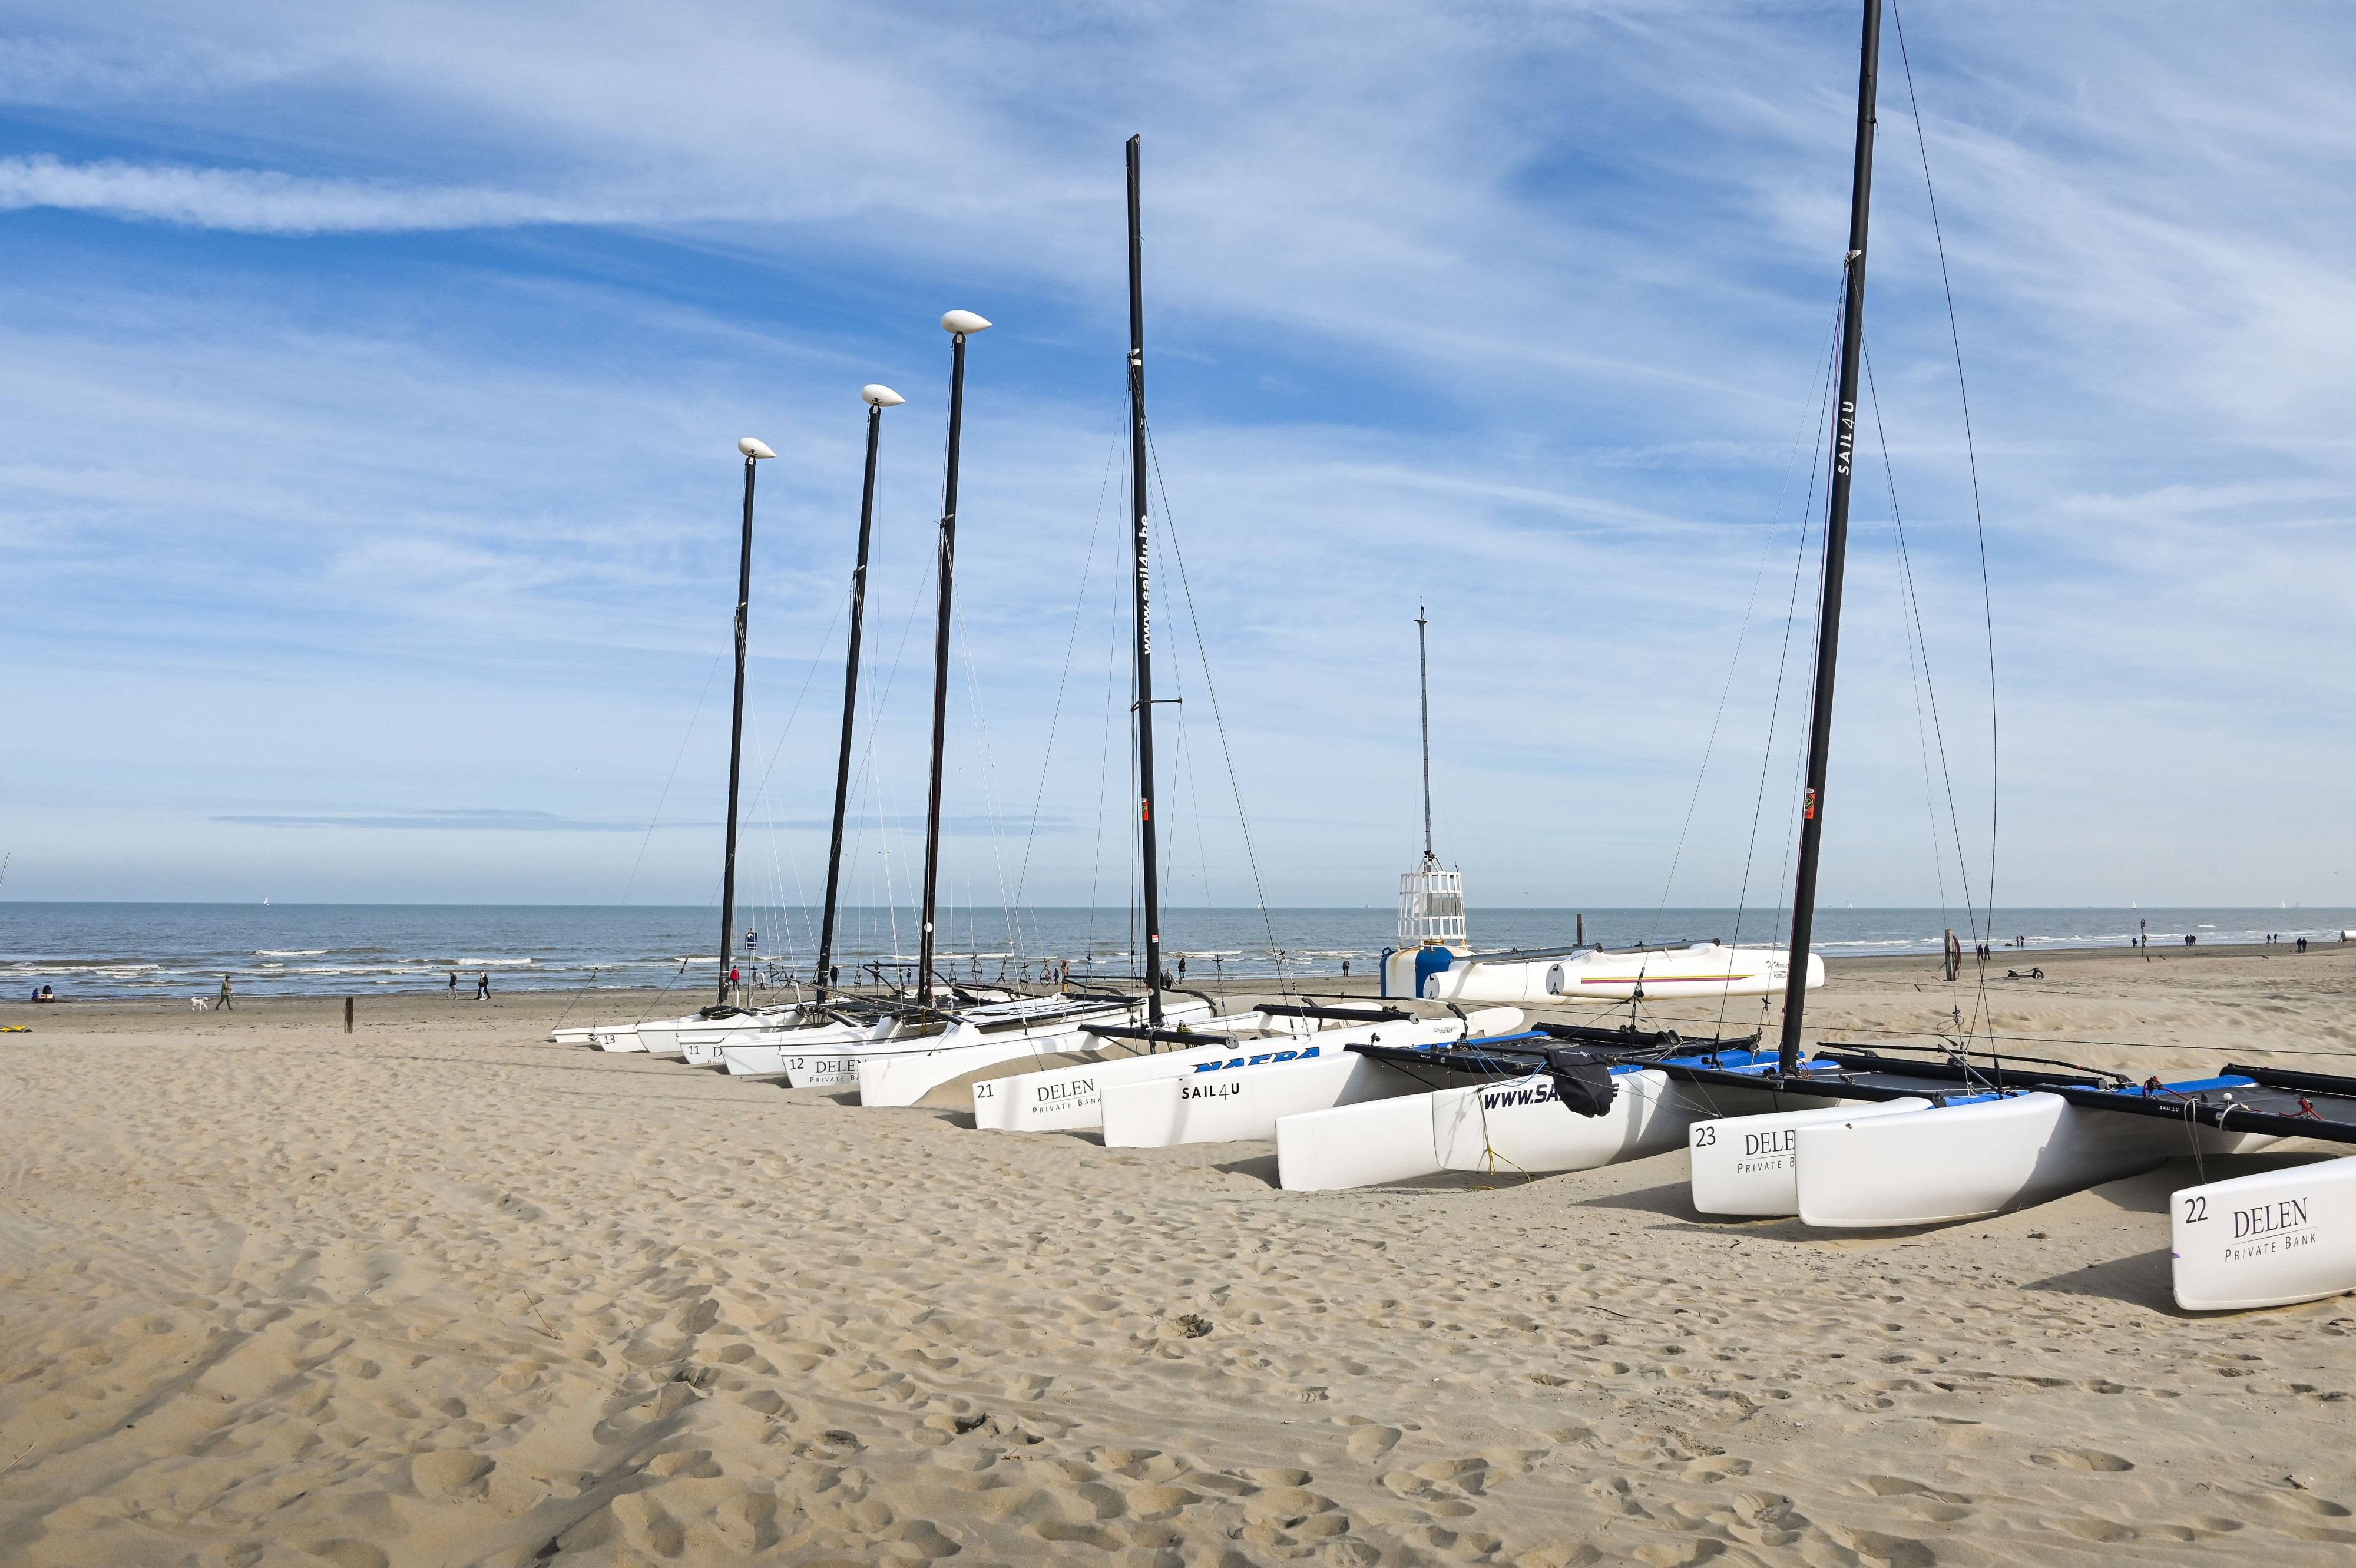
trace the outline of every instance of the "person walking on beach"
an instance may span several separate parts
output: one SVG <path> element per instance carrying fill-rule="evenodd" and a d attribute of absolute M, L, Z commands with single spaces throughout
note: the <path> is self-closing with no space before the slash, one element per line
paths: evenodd
<path fill-rule="evenodd" d="M 230 974 L 225 973 L 221 976 L 217 1010 L 233 1010 L 233 986 Z"/>
<path fill-rule="evenodd" d="M 491 993 L 487 971 L 478 973 L 477 987 L 475 1000 L 487 999 Z"/>
<path fill-rule="evenodd" d="M 450 972 L 448 978 L 448 993 L 450 999 L 455 1000 L 457 995 L 458 979 L 455 972 Z"/>

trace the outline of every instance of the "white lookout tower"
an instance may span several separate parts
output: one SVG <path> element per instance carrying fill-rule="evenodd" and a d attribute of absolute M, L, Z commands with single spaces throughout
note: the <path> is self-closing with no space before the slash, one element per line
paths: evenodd
<path fill-rule="evenodd" d="M 1416 868 L 1401 875 L 1397 947 L 1383 955 L 1381 994 L 1387 996 L 1421 995 L 1423 973 L 1430 969 L 1445 969 L 1453 959 L 1470 956 L 1461 872 L 1445 870 L 1432 847 L 1428 671 L 1425 640 L 1427 620 L 1420 607 L 1418 618 L 1419 693 L 1422 727 L 1422 770 L 1425 849 Z"/>
<path fill-rule="evenodd" d="M 1436 856 L 1428 852 L 1416 870 L 1401 875 L 1398 941 L 1403 950 L 1435 945 L 1462 950 L 1466 943 L 1466 925 L 1461 873 L 1442 869 Z"/>

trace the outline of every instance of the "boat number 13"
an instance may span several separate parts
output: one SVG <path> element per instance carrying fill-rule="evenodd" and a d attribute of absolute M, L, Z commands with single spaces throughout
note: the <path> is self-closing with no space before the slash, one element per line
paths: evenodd
<path fill-rule="evenodd" d="M 2183 1199 L 2185 1208 L 2184 1220 L 2187 1224 L 2204 1221 L 2208 1219 L 2206 1196 L 2190 1196 Z"/>

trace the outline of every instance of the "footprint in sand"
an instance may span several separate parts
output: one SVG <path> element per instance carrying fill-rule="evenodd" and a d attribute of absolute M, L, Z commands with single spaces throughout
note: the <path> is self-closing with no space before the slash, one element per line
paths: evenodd
<path fill-rule="evenodd" d="M 489 1457 L 461 1450 L 450 1449 L 431 1452 L 415 1456 L 411 1463 L 412 1480 L 420 1496 L 431 1500 L 455 1500 L 479 1498 L 487 1494 L 489 1477 L 496 1465 Z"/>
<path fill-rule="evenodd" d="M 2117 1473 L 2134 1470 L 2134 1463 L 2119 1456 L 2093 1449 L 2063 1449 L 2032 1454 L 2031 1463 L 2050 1468 L 2065 1468 L 2089 1472 Z"/>
<path fill-rule="evenodd" d="M 1920 1541 L 1838 1525 L 1827 1525 L 1826 1531 L 1837 1543 L 1848 1548 L 1870 1563 L 1891 1568 L 1931 1568 L 1937 1559 L 1929 1546 Z"/>

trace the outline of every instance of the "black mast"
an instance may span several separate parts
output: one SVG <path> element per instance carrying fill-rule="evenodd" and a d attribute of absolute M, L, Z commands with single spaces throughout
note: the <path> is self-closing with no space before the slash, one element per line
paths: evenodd
<path fill-rule="evenodd" d="M 852 755 L 855 710 L 881 416 L 883 409 L 905 401 L 881 384 L 863 387 L 862 396 L 869 406 L 864 478 L 854 570 L 852 574 L 840 753 L 821 932 L 819 946 L 815 983 L 817 1000 L 823 1002 L 827 994 L 838 909 L 838 890 Z"/>
<path fill-rule="evenodd" d="M 929 1008 L 936 999 L 933 972 L 944 760 L 947 698 L 949 673 L 951 615 L 963 387 L 968 333 L 987 328 L 991 324 L 973 313 L 960 310 L 946 313 L 941 326 L 953 336 L 953 352 L 943 505 L 938 540 L 937 637 L 925 864 L 921 916 L 918 987 L 920 1003 Z"/>
<path fill-rule="evenodd" d="M 1128 247 L 1130 333 L 1128 370 L 1131 419 L 1131 467 L 1136 696 L 1142 893 L 1150 1026 L 1159 1026 L 1163 1020 L 1154 789 L 1152 693 L 1151 666 L 1150 524 L 1148 503 L 1148 438 L 1144 398 L 1140 137 L 1134 134 L 1127 144 Z"/>
<path fill-rule="evenodd" d="M 717 998 L 722 1004 L 729 1001 L 738 830 L 742 733 L 744 714 L 755 493 L 755 471 L 757 461 L 773 455 L 764 444 L 748 437 L 738 444 L 745 462 L 739 591 L 734 618 L 735 666 L 722 899 L 722 915 Z"/>
<path fill-rule="evenodd" d="M 1422 868 L 1430 872 L 1437 864 L 1432 846 L 1432 823 L 1429 727 L 1428 667 L 1425 629 L 1428 623 L 1424 607 L 1419 604 L 1417 620 L 1419 642 L 1419 677 L 1421 720 L 1422 773 L 1425 840 Z"/>
<path fill-rule="evenodd" d="M 1857 420 L 1877 83 L 1880 0 L 1864 0 L 1849 239 L 1845 262 L 1846 277 L 1838 396 L 1825 534 L 1814 700 L 1804 786 L 1804 814 L 1794 892 L 1785 1003 L 1779 1049 L 1779 1067 L 1787 1073 L 1798 1069 L 1822 835 Z"/>

